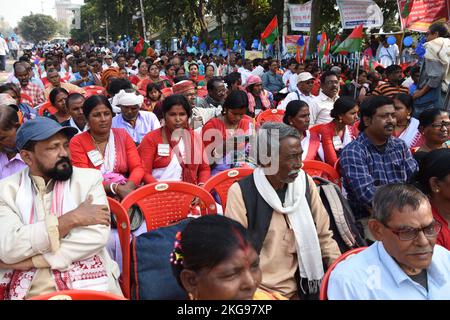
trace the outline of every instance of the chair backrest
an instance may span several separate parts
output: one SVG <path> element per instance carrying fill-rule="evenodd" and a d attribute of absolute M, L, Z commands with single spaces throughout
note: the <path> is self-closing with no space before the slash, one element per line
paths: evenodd
<path fill-rule="evenodd" d="M 265 122 L 282 122 L 285 111 L 281 109 L 268 109 L 258 114 L 256 121 L 258 126 L 261 125 Z"/>
<path fill-rule="evenodd" d="M 129 299 L 130 297 L 130 288 L 131 284 L 130 271 L 130 237 L 131 239 L 130 223 L 127 211 L 125 209 L 118 201 L 112 198 L 108 197 L 108 202 L 110 209 L 111 213 L 115 216 L 117 224 L 117 228 L 122 254 L 122 272 L 120 280 L 122 291 L 125 297 Z"/>
<path fill-rule="evenodd" d="M 205 189 L 209 192 L 215 191 L 219 196 L 224 212 L 226 206 L 228 189 L 230 188 L 233 183 L 253 173 L 253 169 L 249 168 L 236 168 L 234 169 L 230 169 L 222 172 L 212 177 L 207 181 L 203 187 Z"/>
<path fill-rule="evenodd" d="M 127 211 L 134 205 L 137 205 L 141 210 L 146 221 L 147 231 L 151 231 L 160 227 L 167 226 L 188 217 L 191 212 L 191 202 L 197 196 L 203 204 L 204 208 L 204 214 L 217 214 L 217 209 L 216 204 L 214 199 L 209 192 L 202 188 L 192 184 L 183 182 L 156 182 L 142 187 L 132 192 L 122 200 L 122 204 Z"/>
<path fill-rule="evenodd" d="M 43 116 L 45 111 L 47 111 L 47 110 L 52 114 L 53 114 L 58 111 L 57 110 L 54 106 L 53 107 L 50 101 L 46 101 L 46 102 L 40 105 L 38 109 L 38 114 L 39 116 Z"/>
<path fill-rule="evenodd" d="M 124 298 L 110 293 L 98 291 L 88 290 L 64 290 L 62 291 L 58 291 L 48 294 L 40 295 L 32 298 L 29 300 L 128 300 Z"/>
<path fill-rule="evenodd" d="M 334 183 L 341 187 L 341 178 L 339 172 L 334 169 L 333 167 L 326 163 L 320 161 L 314 160 L 304 160 L 302 169 L 310 176 L 318 176 L 328 180 L 329 181 Z"/>
<path fill-rule="evenodd" d="M 327 294 L 328 286 L 328 282 L 332 271 L 333 271 L 337 264 L 351 256 L 360 252 L 366 249 L 368 247 L 360 247 L 348 251 L 343 254 L 336 259 L 328 269 L 325 274 L 322 280 L 320 290 L 320 297 L 319 295 L 320 300 L 326 300 L 328 299 Z"/>

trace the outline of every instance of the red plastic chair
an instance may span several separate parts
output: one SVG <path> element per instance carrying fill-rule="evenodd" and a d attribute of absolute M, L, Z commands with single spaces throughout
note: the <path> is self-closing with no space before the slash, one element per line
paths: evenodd
<path fill-rule="evenodd" d="M 357 254 L 366 249 L 368 247 L 361 247 L 353 249 L 352 249 L 346 252 L 337 258 L 328 269 L 325 274 L 322 280 L 320 290 L 320 297 L 319 295 L 320 300 L 327 300 L 328 298 L 327 299 L 328 282 L 332 271 L 333 271 L 337 264 L 344 260 L 345 260 L 350 256 Z"/>
<path fill-rule="evenodd" d="M 90 290 L 61 290 L 63 291 L 58 291 L 48 294 L 41 295 L 34 297 L 28 300 L 129 300 L 124 298 L 110 293 Z"/>
<path fill-rule="evenodd" d="M 38 108 L 38 114 L 39 116 L 43 116 L 45 111 L 49 111 L 49 113 L 53 115 L 53 114 L 57 112 L 57 109 L 52 105 L 50 101 L 48 101 L 44 103 Z"/>
<path fill-rule="evenodd" d="M 334 168 L 339 174 L 340 172 L 340 158 L 338 158 L 336 162 L 334 164 Z"/>
<path fill-rule="evenodd" d="M 280 109 L 269 109 L 262 112 L 257 116 L 256 121 L 258 126 L 262 125 L 265 122 L 282 122 L 285 111 Z"/>
<path fill-rule="evenodd" d="M 230 188 L 233 183 L 253 173 L 254 169 L 248 168 L 236 168 L 234 169 L 230 169 L 222 172 L 212 177 L 207 181 L 203 187 L 205 189 L 209 192 L 216 191 L 220 199 L 222 207 L 224 212 L 226 207 L 228 189 Z"/>
<path fill-rule="evenodd" d="M 130 294 L 131 279 L 130 276 L 130 237 L 131 239 L 130 223 L 128 214 L 124 207 L 116 200 L 112 198 L 108 197 L 108 202 L 110 209 L 111 213 L 115 216 L 117 224 L 117 228 L 122 254 L 122 273 L 120 279 L 119 279 L 122 291 L 125 297 L 129 299 L 131 295 Z"/>
<path fill-rule="evenodd" d="M 329 181 L 334 183 L 341 187 L 341 178 L 339 172 L 334 169 L 333 167 L 326 163 L 320 161 L 314 160 L 304 160 L 302 169 L 310 176 L 318 176 L 328 180 Z"/>
<path fill-rule="evenodd" d="M 142 187 L 134 191 L 124 198 L 121 203 L 126 210 L 129 210 L 133 205 L 137 205 L 141 210 L 145 218 L 148 232 L 160 227 L 167 226 L 188 217 L 191 211 L 191 203 L 194 197 L 198 197 L 203 202 L 204 210 L 199 214 L 217 214 L 217 209 L 215 201 L 211 194 L 204 189 L 195 185 L 183 182 L 156 182 Z"/>

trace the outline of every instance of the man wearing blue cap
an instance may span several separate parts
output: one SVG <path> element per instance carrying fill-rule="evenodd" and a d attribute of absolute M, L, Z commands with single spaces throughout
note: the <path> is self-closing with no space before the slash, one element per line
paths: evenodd
<path fill-rule="evenodd" d="M 39 117 L 25 123 L 16 133 L 16 146 L 27 168 L 5 179 L 0 182 L 0 299 L 27 299 L 34 296 L 69 289 L 79 289 L 94 290 L 122 294 L 117 280 L 119 273 L 118 266 L 109 256 L 105 248 L 110 229 L 110 214 L 100 172 L 92 169 L 72 168 L 68 144 L 70 137 L 77 133 L 77 129 L 70 127 L 63 127 L 51 119 Z"/>

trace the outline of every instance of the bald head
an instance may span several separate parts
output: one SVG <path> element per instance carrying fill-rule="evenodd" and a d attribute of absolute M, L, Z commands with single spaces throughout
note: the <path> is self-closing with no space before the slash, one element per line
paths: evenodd
<path fill-rule="evenodd" d="M 22 87 L 26 87 L 28 84 L 30 80 L 30 78 L 29 65 L 25 62 L 21 62 L 14 65 L 14 73 L 15 77 L 19 80 L 19 82 Z"/>

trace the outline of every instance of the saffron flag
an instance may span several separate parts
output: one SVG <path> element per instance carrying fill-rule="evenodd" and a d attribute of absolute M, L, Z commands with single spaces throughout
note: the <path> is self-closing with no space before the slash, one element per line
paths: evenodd
<path fill-rule="evenodd" d="M 334 50 L 333 54 L 341 53 L 342 54 L 346 54 L 352 52 L 360 52 L 361 50 L 362 43 L 363 37 L 363 25 L 361 24 L 353 30 L 351 34 Z"/>
<path fill-rule="evenodd" d="M 309 38 L 307 38 L 304 45 L 303 50 L 302 56 L 301 60 L 302 62 L 306 60 L 307 56 L 308 49 L 309 39 Z"/>
<path fill-rule="evenodd" d="M 325 32 L 322 32 L 322 34 L 320 38 L 320 43 L 319 41 L 318 49 L 319 61 L 322 61 L 322 59 L 325 54 L 327 50 L 327 37 Z"/>
<path fill-rule="evenodd" d="M 305 41 L 304 40 L 303 35 L 301 35 L 298 40 L 296 44 L 297 44 L 296 49 L 296 61 L 299 63 L 301 63 L 300 51 L 300 47 L 301 47 L 305 45 Z"/>
<path fill-rule="evenodd" d="M 266 42 L 268 44 L 273 44 L 277 39 L 279 35 L 278 26 L 278 21 L 277 16 L 274 16 L 274 17 L 271 21 L 267 26 L 264 31 L 261 35 L 262 40 Z"/>

